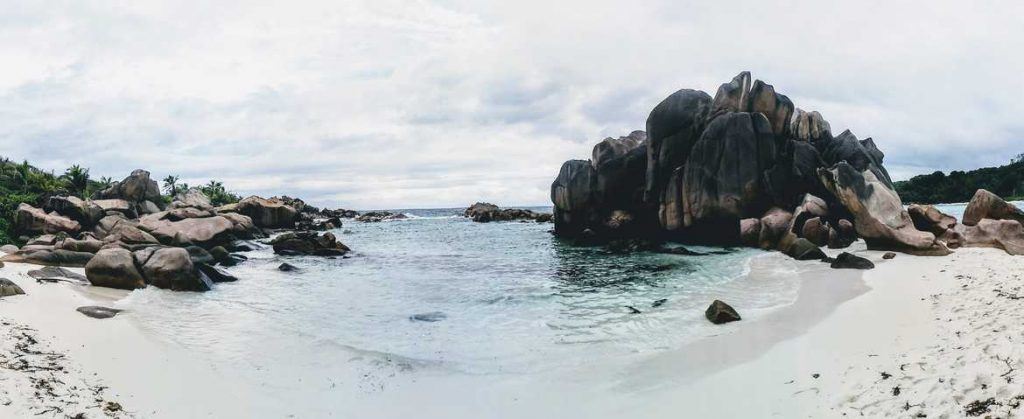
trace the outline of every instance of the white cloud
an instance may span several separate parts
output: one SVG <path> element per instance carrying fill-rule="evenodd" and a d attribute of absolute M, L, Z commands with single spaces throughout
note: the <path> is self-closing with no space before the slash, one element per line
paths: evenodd
<path fill-rule="evenodd" d="M 135 167 L 145 167 L 159 176 L 174 173 L 193 183 L 217 178 L 244 193 L 300 195 L 317 204 L 358 208 L 460 206 L 482 199 L 504 204 L 542 204 L 548 200 L 548 187 L 563 160 L 588 157 L 591 145 L 600 139 L 643 128 L 647 112 L 669 93 L 686 86 L 710 91 L 745 68 L 789 96 L 802 108 L 820 110 L 838 132 L 848 127 L 860 137 L 875 137 L 898 178 L 924 172 L 999 164 L 1024 150 L 1021 104 L 1024 30 L 1017 20 L 1024 8 L 1016 2 L 904 4 L 876 1 L 838 5 L 822 2 L 689 2 L 533 1 L 421 1 L 265 2 L 65 2 L 61 4 L 6 2 L 0 33 L 0 154 L 57 170 L 76 162 L 92 168 L 94 175 L 121 177 Z"/>

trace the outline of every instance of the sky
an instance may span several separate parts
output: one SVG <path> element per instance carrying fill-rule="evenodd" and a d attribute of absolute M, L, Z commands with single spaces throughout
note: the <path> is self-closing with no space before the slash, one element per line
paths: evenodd
<path fill-rule="evenodd" d="M 135 168 L 146 168 L 158 179 L 172 173 L 195 185 L 215 178 L 242 195 L 292 195 L 321 206 L 363 209 L 390 208 L 463 207 L 480 200 L 503 205 L 548 205 L 550 184 L 565 159 L 588 158 L 595 142 L 643 128 L 650 109 L 681 87 L 712 93 L 743 69 L 789 96 L 800 109 L 820 111 L 837 134 L 848 128 L 860 138 L 873 137 L 886 156 L 886 166 L 896 180 L 937 170 L 960 170 L 1003 164 L 1024 150 L 1024 24 L 1024 3 L 1018 1 L 846 2 L 522 0 L 512 1 L 453 0 L 281 2 L 190 1 L 50 2 L 0 0 L 0 155 L 59 172 L 73 163 L 91 168 L 92 177 L 122 178 Z"/>

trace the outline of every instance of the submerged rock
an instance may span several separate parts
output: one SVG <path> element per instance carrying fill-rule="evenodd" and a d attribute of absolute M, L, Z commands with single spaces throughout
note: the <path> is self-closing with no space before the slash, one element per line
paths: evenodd
<path fill-rule="evenodd" d="M 442 312 L 431 312 L 427 313 L 415 314 L 409 317 L 411 321 L 432 322 L 437 322 L 443 320 L 447 318 L 446 314 Z"/>
<path fill-rule="evenodd" d="M 6 278 L 0 278 L 0 297 L 4 297 L 16 295 L 24 295 L 25 293 L 22 288 L 13 282 Z"/>
<path fill-rule="evenodd" d="M 288 263 L 283 263 L 279 265 L 277 269 L 283 272 L 291 272 L 297 271 L 301 270 L 297 267 Z"/>
<path fill-rule="evenodd" d="M 854 255 L 847 252 L 841 252 L 831 263 L 831 268 L 836 269 L 872 269 L 876 266 L 871 261 L 865 258 Z"/>
<path fill-rule="evenodd" d="M 401 220 L 409 218 L 405 214 L 399 213 L 394 213 L 386 211 L 372 211 L 359 215 L 356 219 L 356 221 L 365 222 L 377 222 L 395 220 Z"/>
<path fill-rule="evenodd" d="M 722 324 L 741 320 L 741 318 L 734 308 L 719 300 L 715 300 L 707 309 L 705 313 L 706 318 L 711 322 L 715 324 Z"/>
<path fill-rule="evenodd" d="M 99 306 L 82 306 L 75 310 L 86 316 L 97 319 L 107 319 L 115 316 L 123 310 Z"/>
<path fill-rule="evenodd" d="M 530 210 L 509 208 L 503 209 L 494 204 L 478 202 L 467 208 L 464 212 L 464 216 L 470 218 L 475 222 L 508 221 L 527 220 L 541 222 L 550 221 L 550 215 L 536 213 Z"/>

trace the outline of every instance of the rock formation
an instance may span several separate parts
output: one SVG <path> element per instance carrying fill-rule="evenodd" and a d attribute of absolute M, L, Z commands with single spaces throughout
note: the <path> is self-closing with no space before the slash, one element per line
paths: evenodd
<path fill-rule="evenodd" d="M 848 129 L 835 137 L 830 125 L 819 112 L 801 110 L 773 87 L 744 72 L 719 87 L 714 98 L 701 91 L 685 89 L 671 94 L 654 108 L 647 119 L 646 136 L 637 131 L 625 137 L 605 139 L 595 146 L 590 160 L 565 161 L 551 187 L 556 236 L 589 242 L 633 238 L 759 247 L 810 257 L 803 243 L 790 251 L 799 238 L 814 246 L 845 247 L 860 237 L 874 249 L 889 249 L 925 255 L 943 255 L 950 251 L 934 232 L 919 230 L 904 207 L 883 164 L 884 155 L 871 138 L 860 140 Z"/>
<path fill-rule="evenodd" d="M 494 204 L 478 202 L 472 205 L 465 210 L 463 214 L 466 217 L 471 219 L 475 222 L 508 221 L 522 221 L 551 222 L 551 214 L 536 213 L 530 210 L 509 208 L 503 209 Z"/>

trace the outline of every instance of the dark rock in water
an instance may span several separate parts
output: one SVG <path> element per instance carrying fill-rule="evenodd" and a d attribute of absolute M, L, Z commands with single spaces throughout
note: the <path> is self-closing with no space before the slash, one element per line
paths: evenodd
<path fill-rule="evenodd" d="M 122 310 L 99 306 L 85 306 L 75 309 L 79 312 L 86 316 L 97 319 L 107 319 L 115 316 L 124 310 Z"/>
<path fill-rule="evenodd" d="M 213 264 L 217 262 L 216 258 L 215 258 L 211 252 L 204 249 L 198 246 L 190 246 L 185 248 L 193 264 Z"/>
<path fill-rule="evenodd" d="M 669 300 L 665 299 L 659 299 L 655 301 L 654 301 L 652 305 L 652 307 L 658 307 L 663 305 Z"/>
<path fill-rule="evenodd" d="M 896 257 L 896 253 L 892 252 L 886 252 L 882 257 L 887 260 L 892 259 Z"/>
<path fill-rule="evenodd" d="M 798 238 L 788 248 L 785 253 L 797 260 L 820 260 L 826 258 L 825 254 L 818 246 L 806 239 L 802 238 Z"/>
<path fill-rule="evenodd" d="M 256 251 L 263 248 L 263 245 L 253 241 L 247 240 L 238 240 L 231 243 L 229 247 L 231 251 L 240 252 Z"/>
<path fill-rule="evenodd" d="M 356 221 L 363 222 L 377 222 L 395 220 L 401 220 L 409 218 L 405 214 L 399 213 L 394 213 L 386 211 L 370 211 L 357 216 Z"/>
<path fill-rule="evenodd" d="M 283 255 L 304 255 L 327 256 L 341 256 L 350 251 L 349 248 L 337 240 L 333 234 L 329 232 L 319 235 L 315 232 L 291 232 L 282 234 L 274 238 L 271 242 L 275 253 Z"/>
<path fill-rule="evenodd" d="M 437 322 L 447 318 L 446 314 L 442 312 L 431 312 L 427 313 L 415 314 L 409 317 L 411 321 L 433 322 Z"/>
<path fill-rule="evenodd" d="M 197 264 L 196 267 L 199 271 L 206 275 L 213 283 L 230 282 L 234 282 L 238 280 L 238 278 L 232 275 L 225 270 L 217 267 L 204 264 Z"/>
<path fill-rule="evenodd" d="M 196 265 L 203 265 L 203 263 L 194 263 L 189 251 L 179 248 L 171 248 L 160 248 L 150 252 L 144 250 L 134 253 L 137 259 L 147 283 L 156 287 L 178 291 L 208 291 L 212 289 L 212 280 L 200 270 L 196 269 Z"/>
<path fill-rule="evenodd" d="M 229 254 L 225 260 L 219 261 L 219 264 L 223 266 L 234 266 L 249 259 L 245 256 L 240 254 Z"/>
<path fill-rule="evenodd" d="M 278 266 L 278 270 L 285 272 L 292 272 L 300 270 L 301 269 L 297 267 L 288 263 L 282 263 L 282 264 Z"/>
<path fill-rule="evenodd" d="M 507 221 L 527 220 L 534 221 L 543 222 L 543 220 L 550 220 L 550 216 L 546 214 L 539 214 L 529 210 L 507 208 L 503 209 L 494 204 L 478 202 L 472 205 L 464 211 L 464 216 L 470 218 L 476 222 Z"/>
<path fill-rule="evenodd" d="M 836 269 L 872 269 L 876 266 L 869 260 L 846 252 L 841 252 L 831 263 L 831 268 Z"/>
<path fill-rule="evenodd" d="M 0 297 L 4 297 L 16 295 L 24 295 L 25 293 L 22 288 L 13 282 L 6 278 L 0 278 Z"/>
<path fill-rule="evenodd" d="M 355 218 L 359 216 L 359 212 L 352 210 L 340 209 L 329 209 L 325 208 L 320 211 L 320 213 L 322 216 L 330 218 L 332 217 L 341 218 Z"/>
<path fill-rule="evenodd" d="M 708 320 L 715 324 L 721 324 L 741 320 L 740 315 L 729 305 L 719 300 L 715 300 L 706 310 L 705 315 Z"/>
<path fill-rule="evenodd" d="M 227 249 L 222 246 L 216 246 L 209 249 L 209 253 L 217 263 L 222 263 L 230 258 L 230 254 Z"/>
<path fill-rule="evenodd" d="M 53 279 L 57 278 L 62 279 L 67 279 L 77 281 L 88 281 L 85 276 L 61 267 L 48 266 L 37 270 L 28 271 L 26 275 L 38 280 Z"/>
<path fill-rule="evenodd" d="M 629 310 L 630 314 L 642 314 L 642 311 L 632 306 L 625 306 L 625 308 L 627 308 Z"/>

